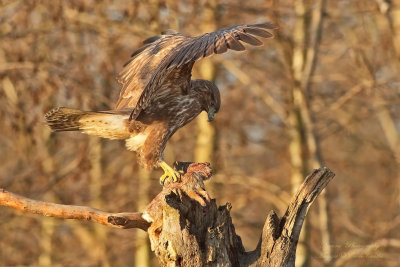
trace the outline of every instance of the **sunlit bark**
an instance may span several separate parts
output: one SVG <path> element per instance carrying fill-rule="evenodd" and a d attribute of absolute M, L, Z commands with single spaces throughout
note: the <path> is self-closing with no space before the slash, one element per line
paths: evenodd
<path fill-rule="evenodd" d="M 197 162 L 214 162 L 214 158 L 213 158 L 215 146 L 216 131 L 215 127 L 213 123 L 208 122 L 206 113 L 202 112 L 196 120 L 197 122 L 197 132 L 196 147 L 194 153 L 194 160 Z M 217 27 L 215 13 L 216 1 L 209 2 L 209 6 L 204 8 L 203 13 L 203 22 L 200 26 L 200 32 L 210 32 L 214 31 Z M 197 66 L 199 70 L 199 73 L 202 79 L 213 81 L 215 79 L 215 75 L 216 69 L 214 63 L 208 60 L 200 62 Z"/>
<path fill-rule="evenodd" d="M 289 149 L 292 167 L 292 187 L 296 188 L 301 181 L 304 173 L 309 171 L 310 169 L 322 166 L 322 156 L 319 149 L 318 139 L 315 132 L 313 124 L 313 117 L 308 97 L 310 90 L 311 79 L 313 75 L 317 61 L 318 47 L 320 39 L 325 2 L 324 0 L 314 2 L 311 7 L 306 6 L 305 1 L 300 0 L 295 2 L 295 7 L 296 21 L 293 33 L 292 69 L 293 85 L 291 92 L 291 103 L 289 113 L 289 120 L 291 141 Z M 329 220 L 326 194 L 322 193 L 319 203 L 320 228 L 322 239 L 323 260 L 328 263 L 332 260 L 331 251 L 331 243 L 329 229 Z M 304 246 L 299 246 L 297 261 L 297 266 L 307 266 L 309 259 L 309 252 L 305 244 Z M 302 233 L 305 243 L 308 235 L 307 233 L 307 225 Z M 306 12 L 311 9 L 311 14 Z"/>
<path fill-rule="evenodd" d="M 150 251 L 148 238 L 145 232 L 138 231 L 136 234 L 135 243 L 135 266 L 141 266 L 146 267 L 150 266 Z M 137 209 L 142 211 L 151 200 L 149 194 L 151 182 L 150 180 L 151 176 L 151 172 L 143 168 L 139 168 L 138 177 L 139 188 L 137 188 L 138 197 L 137 202 Z"/>
<path fill-rule="evenodd" d="M 103 184 L 101 163 L 102 155 L 102 146 L 101 139 L 96 137 L 89 137 L 88 156 L 91 165 L 90 176 L 91 180 L 89 189 L 91 200 L 89 205 L 100 208 L 103 208 L 104 204 L 103 203 L 102 190 Z M 107 237 L 107 229 L 98 225 L 93 225 L 94 235 L 88 237 L 95 239 L 94 245 L 91 249 L 91 253 L 99 259 L 100 265 L 106 267 L 110 266 L 107 257 L 106 243 Z"/>

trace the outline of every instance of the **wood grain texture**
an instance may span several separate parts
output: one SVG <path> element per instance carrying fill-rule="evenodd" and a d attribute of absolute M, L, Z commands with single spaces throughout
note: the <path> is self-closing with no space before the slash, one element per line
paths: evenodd
<path fill-rule="evenodd" d="M 138 212 L 114 213 L 110 213 L 93 208 L 84 206 L 66 205 L 51 203 L 30 199 L 7 191 L 3 189 L 0 189 L 0 205 L 16 209 L 24 212 L 65 219 L 74 219 L 99 223 L 111 227 L 127 229 L 128 228 L 138 228 L 146 231 L 150 224 L 142 218 L 142 213 Z"/>

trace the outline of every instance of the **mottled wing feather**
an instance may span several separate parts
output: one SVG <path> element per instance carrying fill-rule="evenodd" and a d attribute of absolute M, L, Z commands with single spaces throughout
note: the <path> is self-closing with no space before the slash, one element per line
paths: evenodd
<path fill-rule="evenodd" d="M 129 119 L 135 120 L 142 110 L 145 109 L 158 94 L 164 95 L 163 90 L 182 90 L 190 81 L 192 67 L 195 61 L 203 57 L 209 56 L 213 54 L 221 54 L 225 52 L 229 49 L 239 51 L 246 50 L 240 41 L 257 46 L 262 45 L 262 42 L 255 37 L 271 38 L 272 34 L 267 30 L 273 30 L 277 28 L 275 25 L 268 23 L 259 23 L 261 24 L 239 25 L 222 29 L 196 37 L 187 37 L 184 39 L 180 39 L 178 44 L 172 48 L 169 46 L 168 52 L 162 54 L 166 56 L 160 61 L 158 67 L 154 70 L 152 75 L 144 89 Z"/>
<path fill-rule="evenodd" d="M 216 36 L 215 40 L 216 38 L 214 53 L 219 54 L 225 53 L 228 49 L 228 46 L 225 38 L 224 35 L 220 35 L 222 36 Z"/>
<path fill-rule="evenodd" d="M 183 35 L 173 31 L 166 31 L 164 35 L 151 37 L 143 41 L 145 45 L 132 53 L 132 57 L 124 66 L 124 68 L 118 76 L 117 79 L 122 85 L 120 95 L 116 105 L 116 109 L 119 109 L 131 107 L 135 107 L 145 88 L 152 76 L 152 75 L 164 58 L 173 48 L 181 43 L 184 39 L 188 38 Z"/>
<path fill-rule="evenodd" d="M 245 48 L 243 44 L 237 39 L 233 33 L 229 32 L 224 35 L 225 37 L 226 43 L 227 41 L 227 46 L 231 49 L 237 51 L 241 51 L 245 50 Z"/>
<path fill-rule="evenodd" d="M 185 46 L 191 47 L 186 51 L 186 47 L 182 48 L 178 51 L 174 49 L 177 55 L 173 56 L 168 64 L 168 68 L 181 66 L 192 61 L 198 60 L 199 58 L 208 56 L 214 53 L 218 54 L 226 52 L 229 49 L 240 51 L 245 50 L 245 47 L 239 41 L 247 43 L 251 45 L 259 46 L 263 43 L 255 37 L 269 38 L 273 36 L 268 30 L 272 30 L 278 28 L 274 25 L 269 23 L 261 23 L 263 24 L 241 25 L 225 28 L 190 39 L 186 40 Z M 180 53 L 187 54 L 185 53 L 195 47 L 198 42 L 204 44 L 203 46 L 198 48 L 204 53 L 195 53 L 196 57 L 179 57 Z M 203 42 L 205 38 L 208 42 Z"/>

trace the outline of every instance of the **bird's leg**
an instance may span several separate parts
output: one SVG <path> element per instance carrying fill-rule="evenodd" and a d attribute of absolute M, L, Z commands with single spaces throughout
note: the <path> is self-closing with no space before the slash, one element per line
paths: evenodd
<path fill-rule="evenodd" d="M 165 162 L 160 160 L 159 165 L 164 171 L 164 173 L 160 178 L 160 183 L 163 185 L 168 178 L 172 180 L 172 182 L 176 182 L 180 181 L 180 178 L 181 174 L 180 173 L 176 171 Z"/>

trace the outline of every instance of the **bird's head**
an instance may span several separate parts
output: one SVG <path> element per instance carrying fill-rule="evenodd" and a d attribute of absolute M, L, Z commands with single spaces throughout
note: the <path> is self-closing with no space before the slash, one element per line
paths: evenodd
<path fill-rule="evenodd" d="M 209 81 L 205 80 L 193 80 L 191 81 L 192 85 L 192 89 L 196 91 L 200 96 L 202 104 L 202 108 L 207 112 L 208 116 L 208 121 L 210 122 L 214 120 L 215 114 L 219 111 L 221 103 L 220 93 L 218 87 L 213 83 Z"/>

